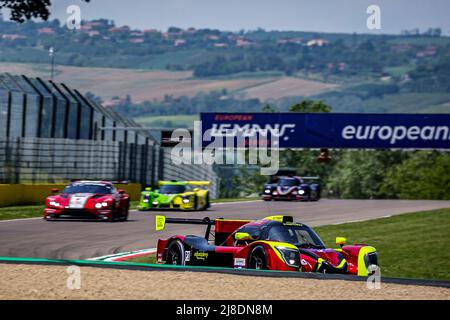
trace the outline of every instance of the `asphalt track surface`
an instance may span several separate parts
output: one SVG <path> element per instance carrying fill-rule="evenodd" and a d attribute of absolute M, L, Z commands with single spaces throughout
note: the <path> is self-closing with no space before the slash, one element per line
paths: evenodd
<path fill-rule="evenodd" d="M 200 218 L 207 216 L 211 218 L 220 217 L 238 219 L 256 219 L 271 215 L 281 214 L 294 216 L 295 220 L 313 226 L 341 223 L 378 218 L 405 213 L 442 208 L 450 208 L 450 201 L 394 200 L 330 200 L 324 199 L 318 202 L 265 202 L 261 201 L 215 204 L 208 211 L 198 212 L 189 212 L 159 211 L 143 212 L 131 211 L 129 221 L 112 223 L 84 221 L 61 221 L 49 222 L 39 219 L 13 220 L 0 222 L 0 256 L 19 257 L 33 257 L 59 259 L 84 259 L 121 252 L 155 247 L 158 238 L 162 238 L 177 234 L 204 234 L 205 227 L 201 226 L 177 225 L 168 225 L 164 231 L 154 232 L 154 215 L 161 213 L 169 217 Z"/>

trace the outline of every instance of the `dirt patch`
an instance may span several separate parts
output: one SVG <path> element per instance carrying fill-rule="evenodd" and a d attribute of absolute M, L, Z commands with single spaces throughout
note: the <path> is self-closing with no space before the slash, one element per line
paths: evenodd
<path fill-rule="evenodd" d="M 337 88 L 338 86 L 334 84 L 320 82 L 291 77 L 285 77 L 269 83 L 256 86 L 245 90 L 248 97 L 253 98 L 258 98 L 262 100 L 275 99 L 292 96 L 308 96 L 320 93 L 329 90 Z"/>
<path fill-rule="evenodd" d="M 66 266 L 13 265 L 0 264 L 0 299 L 201 299 L 205 300 L 220 299 L 256 299 L 260 300 L 279 299 L 299 300 L 306 299 L 430 299 L 450 300 L 450 289 L 435 287 L 416 286 L 392 284 L 381 284 L 381 290 L 369 290 L 364 282 L 360 282 L 336 280 L 323 280 L 280 278 L 274 278 L 193 272 L 151 271 L 136 271 L 82 267 L 80 289 L 71 290 L 67 288 L 68 272 Z"/>

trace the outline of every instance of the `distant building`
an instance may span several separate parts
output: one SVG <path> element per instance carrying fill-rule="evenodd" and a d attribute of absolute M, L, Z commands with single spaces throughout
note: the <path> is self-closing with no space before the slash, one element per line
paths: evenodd
<path fill-rule="evenodd" d="M 2 37 L 2 39 L 9 40 L 15 40 L 26 39 L 27 37 L 22 35 L 16 34 L 3 34 Z"/>
<path fill-rule="evenodd" d="M 141 37 L 145 36 L 144 32 L 138 31 L 134 31 L 130 33 L 130 36 L 137 37 Z"/>
<path fill-rule="evenodd" d="M 128 40 L 130 41 L 128 42 L 137 44 L 141 43 L 144 43 L 145 39 L 143 38 L 133 38 Z"/>
<path fill-rule="evenodd" d="M 236 46 L 241 47 L 254 45 L 252 44 L 254 43 L 246 39 L 240 38 L 236 40 Z"/>
<path fill-rule="evenodd" d="M 219 40 L 219 36 L 215 35 L 209 35 L 205 38 L 207 38 L 207 40 L 215 41 Z"/>
<path fill-rule="evenodd" d="M 329 44 L 329 41 L 324 39 L 313 39 L 307 42 L 307 46 L 318 46 L 320 47 L 325 46 Z"/>
<path fill-rule="evenodd" d="M 302 38 L 291 38 L 287 39 L 281 39 L 276 42 L 279 44 L 302 44 L 304 43 L 304 39 Z"/>
<path fill-rule="evenodd" d="M 224 43 L 214 43 L 214 47 L 218 47 L 223 48 L 224 47 L 228 47 L 228 44 Z"/>
<path fill-rule="evenodd" d="M 38 29 L 38 33 L 40 34 L 53 35 L 55 34 L 55 31 L 53 29 L 46 27 Z"/>
<path fill-rule="evenodd" d="M 176 39 L 174 43 L 175 48 L 176 47 L 181 46 L 186 44 L 186 40 L 182 39 Z"/>
<path fill-rule="evenodd" d="M 100 34 L 100 32 L 95 30 L 92 30 L 88 32 L 89 37 L 99 36 Z"/>
<path fill-rule="evenodd" d="M 437 52 L 437 51 L 436 47 L 430 46 L 423 50 L 419 51 L 416 53 L 416 57 L 423 57 L 434 56 Z"/>
<path fill-rule="evenodd" d="M 399 43 L 401 44 L 396 44 L 391 46 L 391 50 L 397 53 L 403 53 L 408 51 L 414 47 L 410 44 L 404 43 Z"/>

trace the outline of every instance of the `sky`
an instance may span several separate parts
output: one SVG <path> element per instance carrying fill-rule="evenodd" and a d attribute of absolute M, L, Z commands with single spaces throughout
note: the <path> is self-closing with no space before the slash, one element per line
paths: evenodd
<path fill-rule="evenodd" d="M 79 0 L 52 0 L 51 17 L 65 21 L 69 15 L 65 12 L 69 5 L 76 4 L 80 6 L 82 19 L 106 18 L 115 21 L 117 25 L 127 25 L 133 28 L 142 29 L 154 28 L 164 30 L 171 26 L 186 28 L 190 27 L 201 28 L 212 28 L 229 31 L 254 30 L 260 27 L 266 30 L 283 30 L 358 33 L 399 33 L 403 30 L 417 28 L 423 31 L 431 27 L 440 27 L 444 35 L 450 35 L 450 0 L 444 0 L 219 0 L 91 0 L 90 4 Z M 366 11 L 369 5 L 378 5 L 381 10 L 381 30 L 368 30 L 366 22 L 368 15 Z"/>

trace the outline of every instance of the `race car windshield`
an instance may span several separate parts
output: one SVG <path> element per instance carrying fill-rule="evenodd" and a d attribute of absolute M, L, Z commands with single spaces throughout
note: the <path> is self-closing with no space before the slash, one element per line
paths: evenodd
<path fill-rule="evenodd" d="M 279 183 L 280 186 L 297 186 L 298 184 L 296 180 L 294 179 L 281 179 Z"/>
<path fill-rule="evenodd" d="M 326 248 L 324 244 L 314 231 L 308 227 L 302 226 L 291 226 L 281 225 L 279 226 L 274 226 L 269 230 L 268 239 L 272 241 L 286 242 L 294 245 L 298 247 L 309 248 L 314 248 L 321 249 Z"/>
<path fill-rule="evenodd" d="M 113 187 L 111 186 L 106 185 L 84 184 L 80 184 L 78 185 L 71 185 L 66 187 L 63 192 L 65 194 L 88 193 L 93 194 L 112 194 L 113 192 Z"/>
<path fill-rule="evenodd" d="M 183 193 L 186 191 L 186 187 L 183 185 L 162 185 L 160 188 L 159 193 L 164 194 L 176 194 Z"/>

